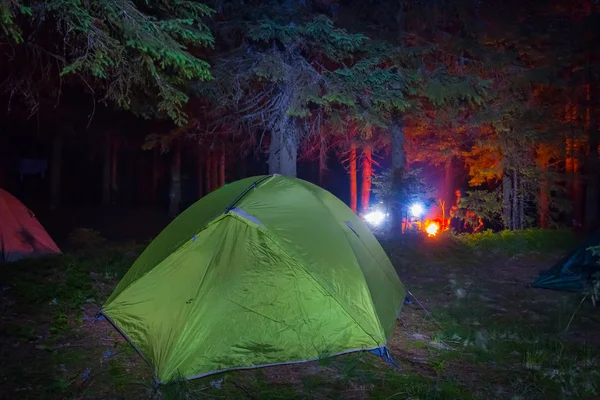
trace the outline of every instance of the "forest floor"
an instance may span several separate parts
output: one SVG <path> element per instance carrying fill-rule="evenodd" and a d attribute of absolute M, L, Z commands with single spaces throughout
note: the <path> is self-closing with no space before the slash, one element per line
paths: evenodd
<path fill-rule="evenodd" d="M 418 301 L 405 305 L 389 344 L 391 354 L 403 370 L 397 370 L 373 354 L 359 353 L 308 363 L 219 374 L 202 379 L 154 388 L 149 367 L 106 320 L 94 320 L 93 316 L 142 249 L 139 245 L 107 245 L 99 249 L 53 258 L 26 261 L 2 266 L 0 270 L 0 399 L 7 399 L 292 399 L 330 398 L 353 399 L 522 399 L 597 398 L 600 393 L 600 312 L 580 295 L 526 287 L 541 269 L 551 266 L 565 251 L 528 253 L 509 256 L 492 248 L 476 250 L 442 238 L 411 238 L 383 243 L 403 281 Z"/>

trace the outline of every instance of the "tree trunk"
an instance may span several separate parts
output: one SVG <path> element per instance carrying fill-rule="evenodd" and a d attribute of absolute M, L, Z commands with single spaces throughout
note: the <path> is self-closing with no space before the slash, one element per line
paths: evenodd
<path fill-rule="evenodd" d="M 220 153 L 219 162 L 219 187 L 221 187 L 225 185 L 225 151 L 221 149 Z"/>
<path fill-rule="evenodd" d="M 281 174 L 281 163 L 280 159 L 281 155 L 280 153 L 281 147 L 281 133 L 279 129 L 274 129 L 271 133 L 271 139 L 269 149 L 269 158 L 268 162 L 269 166 L 269 175 L 277 174 Z"/>
<path fill-rule="evenodd" d="M 582 226 L 584 218 L 584 206 L 585 202 L 584 195 L 585 192 L 580 160 L 577 158 L 578 154 L 573 160 L 573 166 L 572 179 L 573 187 L 572 185 L 573 201 L 573 220 L 574 226 Z"/>
<path fill-rule="evenodd" d="M 208 194 L 212 192 L 212 172 L 211 174 L 212 162 L 211 153 L 207 151 L 205 158 L 205 176 L 206 194 Z"/>
<path fill-rule="evenodd" d="M 218 161 L 216 152 L 212 152 L 210 156 L 211 162 L 211 192 L 216 190 L 219 186 L 218 165 Z"/>
<path fill-rule="evenodd" d="M 524 198 L 523 181 L 522 178 L 519 182 L 519 215 L 520 215 L 519 222 L 519 226 L 521 230 L 523 230 L 525 226 L 525 221 L 524 202 Z"/>
<path fill-rule="evenodd" d="M 502 180 L 503 188 L 503 192 L 502 190 L 503 196 L 503 215 L 504 225 L 505 229 L 512 230 L 513 228 L 511 224 L 512 219 L 511 218 L 511 207 L 510 198 L 512 190 L 512 186 L 511 179 L 506 170 L 503 175 L 503 182 Z"/>
<path fill-rule="evenodd" d="M 111 193 L 110 197 L 112 205 L 116 205 L 119 190 L 118 185 L 118 157 L 120 145 L 119 138 L 115 138 L 112 142 L 111 165 Z"/>
<path fill-rule="evenodd" d="M 452 204 L 455 196 L 454 179 L 453 161 L 453 157 L 451 157 L 446 161 L 445 165 L 444 190 L 444 194 L 443 199 L 445 204 Z"/>
<path fill-rule="evenodd" d="M 363 149 L 362 175 L 361 190 L 361 206 L 362 212 L 366 212 L 369 208 L 371 187 L 372 175 L 372 151 L 370 147 L 366 146 Z"/>
<path fill-rule="evenodd" d="M 600 161 L 599 156 L 600 136 L 600 132 L 598 128 L 596 113 L 590 110 L 596 107 L 596 88 L 591 89 L 591 84 L 587 84 L 587 96 L 588 100 L 587 104 L 588 136 L 589 150 L 586 165 L 586 185 L 585 220 L 585 229 L 589 232 L 598 227 L 599 222 L 599 215 L 600 199 L 599 194 Z M 593 83 L 593 77 L 589 80 Z"/>
<path fill-rule="evenodd" d="M 405 137 L 404 136 L 404 127 L 402 119 L 398 116 L 393 116 L 389 131 L 392 137 L 392 168 L 393 180 L 392 185 L 394 191 L 399 190 L 402 184 L 403 177 L 406 161 L 404 146 Z M 396 204 L 389 205 L 392 212 L 391 227 L 394 231 L 402 231 L 402 227 L 404 199 L 398 199 L 396 198 L 391 200 Z"/>
<path fill-rule="evenodd" d="M 351 145 L 349 160 L 350 187 L 350 208 L 357 214 L 357 161 L 356 146 L 353 142 Z"/>
<path fill-rule="evenodd" d="M 393 121 L 390 127 L 390 131 L 392 136 L 392 166 L 395 171 L 401 171 L 405 168 L 406 164 L 406 158 L 404 148 L 404 143 L 405 139 L 404 134 L 404 129 L 403 122 L 400 118 L 396 117 Z"/>
<path fill-rule="evenodd" d="M 321 131 L 321 135 L 319 149 L 318 172 L 318 182 L 319 186 L 323 186 L 324 175 L 327 167 L 327 144 L 325 136 L 324 136 Z"/>
<path fill-rule="evenodd" d="M 112 133 L 106 133 L 104 136 L 104 147 L 103 170 L 102 193 L 102 206 L 110 206 L 111 174 L 111 166 L 112 144 Z"/>
<path fill-rule="evenodd" d="M 549 215 L 550 203 L 549 198 L 550 194 L 548 178 L 549 157 L 543 153 L 538 156 L 538 166 L 541 173 L 539 198 L 538 211 L 539 217 L 540 227 L 544 229 L 548 229 L 550 224 L 550 213 Z"/>
<path fill-rule="evenodd" d="M 288 120 L 285 126 L 285 129 L 282 134 L 282 144 L 280 154 L 280 171 L 281 175 L 295 178 L 297 175 L 297 140 L 293 122 Z"/>
<path fill-rule="evenodd" d="M 204 194 L 204 186 L 203 171 L 204 163 L 201 145 L 198 145 L 196 157 L 197 167 L 197 186 L 198 199 L 202 198 Z"/>
<path fill-rule="evenodd" d="M 64 133 L 60 126 L 59 129 L 55 134 L 52 144 L 50 175 L 50 209 L 54 210 L 60 206 L 61 200 L 61 175 L 62 157 Z"/>
<path fill-rule="evenodd" d="M 513 179 L 512 202 L 512 229 L 514 230 L 518 229 L 518 180 L 517 171 L 515 168 L 513 171 Z"/>
<path fill-rule="evenodd" d="M 173 219 L 178 215 L 181 198 L 181 145 L 178 140 L 175 140 L 172 146 L 173 156 L 171 168 L 171 180 L 169 202 L 168 216 Z"/>

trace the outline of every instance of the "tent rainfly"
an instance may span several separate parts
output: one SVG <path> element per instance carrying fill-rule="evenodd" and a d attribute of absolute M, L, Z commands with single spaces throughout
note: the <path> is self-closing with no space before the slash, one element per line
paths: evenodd
<path fill-rule="evenodd" d="M 385 252 L 368 228 L 345 204 L 325 190 L 302 180 L 273 175 L 243 179 L 227 185 L 198 201 L 173 221 L 143 252 L 120 282 L 100 311 L 128 340 L 151 366 L 158 384 L 183 378 L 192 379 L 223 371 L 302 362 L 356 351 L 369 350 L 390 360 L 386 345 L 405 297 L 405 290 Z"/>
<path fill-rule="evenodd" d="M 45 230 L 31 211 L 15 197 L 5 190 L 0 189 L 0 263 L 16 261 L 25 258 L 30 258 L 54 254 L 61 254 L 60 250 Z"/>
<path fill-rule="evenodd" d="M 595 274 L 600 273 L 600 258 L 591 251 L 590 247 L 600 246 L 600 228 L 593 233 L 576 249 L 548 270 L 541 272 L 535 282 L 530 285 L 533 287 L 578 292 L 584 291 L 592 283 Z"/>

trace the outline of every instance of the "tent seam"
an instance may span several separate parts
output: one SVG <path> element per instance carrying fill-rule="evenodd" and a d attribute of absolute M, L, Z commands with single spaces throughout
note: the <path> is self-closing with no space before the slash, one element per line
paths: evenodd
<path fill-rule="evenodd" d="M 182 240 L 172 247 L 169 250 L 168 254 L 170 255 L 194 237 L 206 229 L 214 222 L 220 217 L 228 214 L 229 210 L 228 211 L 229 205 L 225 210 L 209 220 L 200 230 L 196 231 L 190 236 L 183 240 Z M 243 196 L 248 193 L 249 189 L 253 186 L 258 187 L 257 185 L 273 177 L 275 175 L 268 175 L 258 179 L 241 192 L 238 196 L 230 206 L 235 203 L 240 201 Z M 161 263 L 168 258 L 168 255 L 162 259 L 153 260 L 154 266 L 148 271 L 130 283 L 127 287 L 132 285 L 148 273 L 155 268 Z M 126 288 L 125 288 L 120 294 L 111 301 L 115 301 L 118 297 Z M 144 254 L 142 253 L 140 256 Z"/>
<path fill-rule="evenodd" d="M 350 243 L 348 243 L 356 261 L 359 269 L 367 288 L 373 309 L 373 313 L 375 314 L 380 329 L 387 342 L 387 338 L 382 324 L 376 309 L 375 307 L 375 303 L 372 296 L 371 291 L 366 282 L 366 278 L 358 261 Z M 323 208 L 327 210 L 327 212 L 339 228 L 346 238 L 346 233 L 343 228 L 343 226 L 338 223 L 337 224 L 337 220 L 324 202 L 310 190 L 310 189 L 303 185 L 300 186 L 305 190 L 323 206 Z M 376 262 L 379 263 L 379 261 L 375 258 Z M 364 329 L 361 325 L 361 329 L 365 330 Z M 362 241 L 359 236 L 359 240 Z"/>
<path fill-rule="evenodd" d="M 365 329 L 347 310 L 332 293 L 328 290 L 316 279 L 312 275 L 301 263 L 300 268 L 323 290 L 335 301 L 348 317 L 350 317 L 360 328 L 368 336 L 377 344 L 378 342 L 372 335 L 368 333 Z M 289 257 L 294 258 L 292 254 L 273 237 L 267 227 L 266 232 L 266 236 L 278 247 Z M 381 324 L 375 310 L 373 310 L 376 316 L 378 321 L 381 329 Z M 306 262 L 303 257 L 296 254 L 297 258 L 303 259 Z M 369 295 L 372 301 L 372 298 L 369 290 Z M 382 332 L 384 337 L 386 333 Z"/>

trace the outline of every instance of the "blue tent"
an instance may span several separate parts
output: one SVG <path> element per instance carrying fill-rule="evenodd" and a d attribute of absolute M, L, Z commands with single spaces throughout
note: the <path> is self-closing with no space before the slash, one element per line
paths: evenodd
<path fill-rule="evenodd" d="M 553 289 L 578 292 L 586 289 L 590 284 L 595 274 L 600 273 L 600 257 L 592 252 L 589 247 L 600 246 L 600 228 L 585 240 L 578 248 L 547 271 L 542 271 L 539 275 L 535 282 L 531 284 L 532 287 Z"/>

